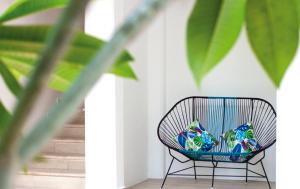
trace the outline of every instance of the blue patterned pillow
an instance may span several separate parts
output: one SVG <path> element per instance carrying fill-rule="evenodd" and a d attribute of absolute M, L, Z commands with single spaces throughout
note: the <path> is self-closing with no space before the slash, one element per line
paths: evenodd
<path fill-rule="evenodd" d="M 241 153 L 245 153 L 245 154 L 253 152 L 261 149 L 262 148 L 257 141 L 257 140 L 254 135 L 253 126 L 251 123 L 246 123 L 242 125 L 241 125 L 235 129 L 230 130 L 224 133 L 223 136 L 228 148 L 232 151 L 233 155 L 229 156 L 232 161 L 237 161 L 239 158 Z"/>
<path fill-rule="evenodd" d="M 174 139 L 178 144 L 186 150 L 193 151 L 202 151 L 206 152 L 212 149 L 213 147 L 218 145 L 219 143 L 216 138 L 203 128 L 203 126 L 197 120 L 188 125 L 188 127 L 177 135 Z"/>

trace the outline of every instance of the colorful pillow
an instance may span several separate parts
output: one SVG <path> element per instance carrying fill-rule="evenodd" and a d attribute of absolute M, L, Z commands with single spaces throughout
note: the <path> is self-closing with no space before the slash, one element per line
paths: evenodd
<path fill-rule="evenodd" d="M 197 120 L 188 125 L 186 129 L 181 132 L 174 138 L 176 142 L 186 150 L 193 151 L 202 151 L 206 152 L 210 150 L 215 146 L 219 144 L 219 141 L 216 140 L 216 138 L 203 128 L 201 124 Z"/>
<path fill-rule="evenodd" d="M 261 149 L 261 147 L 257 141 L 254 135 L 253 126 L 250 122 L 245 124 L 241 125 L 235 129 L 230 130 L 224 133 L 223 137 L 229 149 L 232 151 L 233 155 L 229 156 L 232 161 L 237 161 L 239 158 L 241 153 L 250 153 Z"/>

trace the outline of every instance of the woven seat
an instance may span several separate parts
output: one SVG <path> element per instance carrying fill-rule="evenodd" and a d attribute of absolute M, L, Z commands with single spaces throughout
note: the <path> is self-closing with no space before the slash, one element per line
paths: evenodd
<path fill-rule="evenodd" d="M 202 151 L 197 152 L 184 150 L 179 150 L 180 153 L 184 155 L 190 159 L 197 161 L 207 161 L 212 162 L 210 161 L 221 162 L 232 162 L 232 160 L 230 160 L 230 156 L 235 155 L 239 156 L 238 160 L 234 162 L 244 162 L 248 160 L 248 158 L 253 157 L 255 153 L 240 153 L 222 152 L 218 152 L 211 150 L 213 151 L 205 152 L 200 152 Z"/>
<path fill-rule="evenodd" d="M 261 163 L 263 169 L 264 175 L 257 173 L 257 176 L 262 176 L 267 179 L 270 188 L 271 188 L 261 160 L 264 158 L 260 158 L 256 163 L 251 163 L 251 160 L 258 154 L 265 153 L 265 150 L 275 143 L 276 139 L 276 112 L 270 103 L 265 100 L 257 98 L 223 97 L 198 97 L 189 97 L 181 100 L 174 105 L 163 118 L 160 122 L 158 128 L 158 136 L 161 142 L 171 151 L 175 151 L 187 157 L 190 161 L 194 161 L 194 165 L 195 179 L 196 177 L 196 168 L 195 161 L 211 161 L 213 169 L 218 168 L 218 162 L 232 162 L 229 157 L 232 155 L 239 155 L 239 159 L 233 163 L 246 163 L 246 180 L 248 180 L 248 171 L 253 172 L 255 171 L 248 170 L 248 164 L 254 164 Z M 199 151 L 195 152 L 186 150 L 173 139 L 190 124 L 190 123 L 198 119 L 202 126 L 220 141 L 219 145 L 206 152 Z M 253 123 L 253 131 L 258 143 L 262 146 L 261 150 L 250 153 L 232 154 L 231 150 L 227 147 L 226 143 L 223 139 L 222 134 L 227 131 L 235 128 L 247 122 Z M 170 153 L 173 159 L 169 168 L 171 167 L 174 159 L 181 161 Z M 166 179 L 168 175 L 176 175 L 174 174 L 170 174 L 170 169 L 169 170 L 165 178 Z M 213 172 L 213 181 L 215 176 Z"/>

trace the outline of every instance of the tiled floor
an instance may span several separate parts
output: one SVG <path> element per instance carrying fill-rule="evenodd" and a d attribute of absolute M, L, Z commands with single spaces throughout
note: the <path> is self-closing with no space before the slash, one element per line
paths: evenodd
<path fill-rule="evenodd" d="M 198 179 L 196 180 L 188 178 L 168 178 L 168 179 L 165 185 L 164 189 L 210 189 L 211 187 L 211 180 L 207 179 Z M 268 189 L 268 186 L 266 182 L 250 181 L 247 183 L 244 181 L 242 181 L 216 180 L 215 184 L 214 189 Z M 155 180 L 151 179 L 144 182 L 135 186 L 128 188 L 129 189 L 160 189 L 161 184 L 163 180 Z M 275 183 L 271 183 L 272 187 L 272 189 L 276 189 L 276 185 Z"/>
<path fill-rule="evenodd" d="M 210 189 L 211 187 L 211 180 L 207 179 L 196 179 L 198 180 L 183 178 L 168 178 L 168 179 L 164 188 L 165 189 Z M 249 181 L 247 184 L 243 181 L 238 181 L 220 180 L 216 180 L 215 184 L 214 189 L 268 189 L 267 182 Z M 163 180 L 157 179 L 151 179 L 132 187 L 126 189 L 160 189 L 161 184 Z M 48 189 L 47 187 L 43 188 L 39 187 L 38 188 L 30 187 L 17 187 L 14 189 Z M 276 185 L 275 183 L 271 183 L 272 187 L 272 189 L 276 189 Z M 66 183 L 61 182 L 62 186 L 66 186 Z M 83 189 L 84 186 L 81 186 L 82 188 Z"/>

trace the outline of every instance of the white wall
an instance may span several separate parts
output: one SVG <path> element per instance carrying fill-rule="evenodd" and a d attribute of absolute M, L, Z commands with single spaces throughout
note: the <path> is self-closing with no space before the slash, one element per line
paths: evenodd
<path fill-rule="evenodd" d="M 126 48 L 134 55 L 135 60 L 133 66 L 139 78 L 137 81 L 121 79 L 110 75 L 100 79 L 98 83 L 86 98 L 86 129 L 87 183 L 86 188 L 104 188 L 121 188 L 133 185 L 147 179 L 147 105 L 146 101 L 147 93 L 147 77 L 146 70 L 147 52 L 145 48 L 146 40 L 146 34 L 142 34 Z M 136 4 L 138 0 L 127 3 L 122 0 L 116 0 L 114 4 L 112 0 L 99 0 L 93 2 L 87 10 L 86 19 L 86 32 L 104 39 L 109 39 L 112 32 L 123 20 Z M 94 144 L 110 144 L 96 150 Z M 106 136 L 100 137 L 104 130 Z M 113 108 L 116 102 L 116 109 Z"/>
<path fill-rule="evenodd" d="M 118 78 L 117 83 L 117 93 L 118 121 L 119 125 L 117 125 L 122 131 L 122 136 L 120 136 L 123 141 L 121 148 L 119 150 L 123 151 L 123 160 L 121 164 L 123 165 L 123 185 L 127 187 L 143 181 L 148 178 L 147 175 L 147 162 L 148 158 L 147 149 L 148 138 L 147 129 L 147 66 L 147 35 L 145 31 L 135 39 L 127 48 L 134 56 L 135 60 L 134 59 L 133 67 L 138 77 L 138 81 Z M 131 11 L 140 1 L 138 0 L 115 0 L 116 4 L 116 25 L 120 24 Z"/>
<path fill-rule="evenodd" d="M 116 99 L 116 77 L 107 73 L 100 79 L 87 96 L 85 102 L 85 116 L 86 138 L 86 188 L 118 188 L 117 147 L 117 128 L 118 122 L 117 122 Z M 86 33 L 100 38 L 106 40 L 108 40 L 115 28 L 115 17 L 114 2 L 110 0 L 97 0 L 90 3 L 86 10 L 85 29 Z M 118 177 L 121 178 L 122 174 Z"/>
<path fill-rule="evenodd" d="M 147 105 L 146 101 L 147 95 L 147 75 L 146 71 L 147 53 L 145 46 L 148 42 L 145 33 L 137 37 L 137 39 L 126 48 L 134 55 L 135 60 L 133 66 L 138 77 L 138 81 L 121 79 L 110 75 L 103 77 L 89 94 L 86 99 L 86 149 L 87 165 L 86 169 L 87 173 L 86 188 L 104 188 L 121 188 L 133 185 L 147 179 L 147 161 L 148 157 L 147 152 Z M 87 33 L 94 35 L 103 39 L 109 39 L 112 32 L 123 20 L 139 1 L 137 0 L 128 3 L 122 0 L 98 0 L 91 3 L 87 10 L 86 17 L 85 28 Z M 100 147 L 95 150 L 95 145 Z M 116 105 L 114 110 L 114 103 Z"/>
<path fill-rule="evenodd" d="M 299 123 L 300 90 L 299 86 L 300 80 L 299 74 L 300 64 L 300 49 L 298 49 L 298 54 L 290 68 L 288 70 L 280 88 L 278 92 L 278 113 L 280 116 L 278 117 L 277 138 L 277 178 L 277 188 L 294 188 L 298 185 L 299 177 L 298 173 L 297 173 L 300 168 L 300 164 L 292 160 L 295 154 L 299 154 L 297 151 L 297 146 L 299 139 L 300 128 L 297 123 Z"/>
<path fill-rule="evenodd" d="M 160 120 L 165 112 L 166 108 L 166 94 L 165 96 L 166 85 L 166 27 L 165 12 L 162 12 L 153 22 L 148 28 L 147 53 L 147 68 L 148 80 L 147 84 L 148 90 L 147 96 L 148 114 L 147 126 L 148 126 L 147 133 L 148 131 L 148 177 L 153 178 L 161 178 L 164 176 L 163 173 L 162 168 L 165 167 L 165 156 L 164 152 L 165 148 L 161 144 L 157 136 L 157 127 Z"/>

